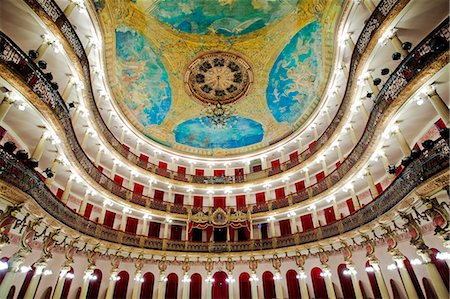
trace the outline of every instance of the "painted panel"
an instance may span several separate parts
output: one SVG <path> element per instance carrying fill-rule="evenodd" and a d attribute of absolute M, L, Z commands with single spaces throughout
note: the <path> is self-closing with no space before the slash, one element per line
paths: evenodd
<path fill-rule="evenodd" d="M 267 103 L 272 114 L 278 122 L 287 122 L 293 126 L 296 121 L 314 100 L 321 95 L 321 90 L 322 82 L 324 77 L 322 73 L 322 28 L 319 22 L 314 21 L 303 28 L 295 35 L 283 50 L 275 62 L 270 72 L 268 86 L 266 92 Z"/>
<path fill-rule="evenodd" d="M 165 118 L 170 108 L 172 96 L 167 73 L 162 63 L 143 35 L 136 31 L 125 26 L 122 26 L 116 29 L 116 70 L 117 80 L 120 87 L 123 101 L 127 109 L 126 113 L 131 115 L 141 124 L 145 127 L 152 125 L 160 125 Z"/>
<path fill-rule="evenodd" d="M 198 148 L 211 148 L 209 149 L 222 148 L 226 149 L 231 148 L 236 148 L 250 145 L 256 143 L 261 142 L 264 136 L 264 131 L 261 124 L 253 120 L 241 117 L 232 117 L 231 122 L 234 124 L 230 127 L 220 128 L 205 127 L 199 118 L 192 119 L 179 124 L 174 131 L 176 142 Z"/>
<path fill-rule="evenodd" d="M 159 20 L 169 24 L 178 30 L 189 33 L 198 34 L 205 34 L 216 33 L 228 36 L 245 34 L 259 29 L 278 20 L 289 13 L 293 11 L 297 4 L 298 0 L 271 1 L 269 0 L 241 0 L 237 1 L 231 0 L 181 0 L 177 1 L 159 1 L 155 10 L 154 6 L 149 6 L 147 10 L 151 11 L 150 13 Z M 144 0 L 139 2 L 148 2 Z"/>

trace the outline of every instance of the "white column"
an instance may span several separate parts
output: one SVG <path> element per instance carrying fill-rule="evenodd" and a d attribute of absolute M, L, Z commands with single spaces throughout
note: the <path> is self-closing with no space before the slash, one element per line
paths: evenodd
<path fill-rule="evenodd" d="M 347 264 L 347 267 L 350 272 L 351 277 L 351 281 L 354 289 L 356 299 L 363 299 L 362 291 L 361 290 L 357 276 L 357 273 L 353 265 L 349 264 Z"/>
<path fill-rule="evenodd" d="M 261 156 L 260 161 L 261 159 L 261 166 L 263 170 L 268 168 L 267 165 L 267 160 L 266 156 Z"/>
<path fill-rule="evenodd" d="M 91 195 L 92 191 L 90 189 L 86 189 L 83 199 L 80 206 L 79 213 L 79 214 L 83 216 L 86 210 L 87 203 L 89 199 L 89 195 Z"/>
<path fill-rule="evenodd" d="M 120 230 L 125 231 L 126 224 L 127 218 L 127 213 L 128 209 L 126 208 L 125 207 L 122 211 L 122 215 L 121 219 Z"/>
<path fill-rule="evenodd" d="M 344 158 L 339 144 L 336 144 L 335 147 L 336 150 L 338 155 L 339 162 L 341 162 L 341 164 L 344 160 Z"/>
<path fill-rule="evenodd" d="M 84 135 L 81 143 L 81 147 L 84 148 L 86 146 L 87 142 L 89 139 L 89 138 L 92 134 L 92 132 L 90 128 L 87 128 Z"/>
<path fill-rule="evenodd" d="M 275 225 L 274 220 L 271 220 L 270 222 L 270 226 L 271 238 L 275 237 L 276 236 L 275 231 Z"/>
<path fill-rule="evenodd" d="M 390 36 L 389 35 L 389 39 L 396 52 L 399 52 L 402 56 L 402 58 L 404 58 L 408 55 L 408 51 L 404 50 L 402 47 L 402 43 L 395 32 Z"/>
<path fill-rule="evenodd" d="M 8 96 L 5 96 L 3 100 L 0 105 L 0 122 L 2 122 L 7 114 L 11 107 L 11 106 L 15 101 Z"/>
<path fill-rule="evenodd" d="M 411 148 L 408 143 L 406 139 L 398 127 L 396 127 L 395 129 L 394 127 L 394 132 L 393 132 L 400 146 L 402 152 L 404 156 L 410 156 L 411 154 Z"/>
<path fill-rule="evenodd" d="M 74 175 L 70 175 L 65 187 L 65 188 L 62 195 L 61 200 L 63 203 L 67 204 L 68 200 L 71 190 L 73 183 L 75 179 Z"/>
<path fill-rule="evenodd" d="M 25 299 L 33 299 L 35 296 L 38 285 L 40 280 L 40 276 L 41 276 L 43 271 L 47 265 L 46 263 L 38 263 L 36 264 L 35 265 L 35 271 L 32 277 L 29 285 L 25 293 L 24 298 Z"/>
<path fill-rule="evenodd" d="M 370 13 L 374 13 L 372 12 L 374 11 L 376 7 L 372 0 L 363 0 L 364 6 L 368 9 Z"/>
<path fill-rule="evenodd" d="M 312 127 L 311 128 L 313 132 L 314 139 L 317 140 L 319 137 L 316 125 L 314 124 L 310 126 Z"/>
<path fill-rule="evenodd" d="M 359 210 L 360 208 L 360 203 L 358 198 L 353 187 L 352 187 L 349 189 L 353 205 L 354 205 L 355 210 Z M 372 180 L 373 182 L 373 179 Z"/>
<path fill-rule="evenodd" d="M 50 185 L 54 182 L 58 167 L 61 162 L 58 158 L 55 158 L 50 169 L 53 174 L 53 177 L 49 178 L 46 178 L 45 181 L 46 184 Z"/>
<path fill-rule="evenodd" d="M 49 136 L 49 134 L 48 132 L 44 132 L 41 136 L 41 137 L 38 143 L 31 156 L 31 158 L 37 160 L 38 162 L 41 158 L 45 149 L 45 144 Z"/>
<path fill-rule="evenodd" d="M 314 228 L 316 228 L 320 226 L 318 219 L 318 217 L 317 212 L 315 207 L 311 209 L 312 217 L 313 224 Z"/>
<path fill-rule="evenodd" d="M 325 157 L 324 155 L 321 159 L 321 165 L 323 169 L 325 176 L 329 175 L 328 174 L 328 171 L 326 163 Z"/>
<path fill-rule="evenodd" d="M 164 239 L 168 239 L 169 226 L 169 222 L 167 220 L 164 224 L 164 228 L 163 237 Z"/>
<path fill-rule="evenodd" d="M 306 166 L 303 170 L 305 174 L 305 183 L 306 185 L 304 186 L 308 187 L 311 186 L 309 171 L 307 167 Z"/>
<path fill-rule="evenodd" d="M 160 278 L 158 284 L 157 299 L 164 299 L 166 286 L 167 279 L 165 276 L 164 271 L 161 271 L 160 274 Z"/>
<path fill-rule="evenodd" d="M 140 270 L 136 270 L 135 275 L 133 287 L 132 292 L 132 299 L 139 299 L 140 297 L 141 287 L 143 280 L 142 273 Z"/>
<path fill-rule="evenodd" d="M 329 299 L 336 299 L 336 297 L 332 281 L 331 277 L 331 273 L 328 267 L 322 266 L 323 267 L 324 279 L 328 296 Z"/>
<path fill-rule="evenodd" d="M 372 75 L 369 73 L 368 73 L 365 78 L 366 83 L 368 84 L 375 98 L 376 97 L 377 97 L 379 93 L 379 87 L 374 84 Z"/>
<path fill-rule="evenodd" d="M 335 197 L 332 201 L 334 213 L 335 213 L 336 220 L 339 220 L 341 218 L 341 214 L 338 208 L 338 207 Z"/>
<path fill-rule="evenodd" d="M 399 270 L 407 295 L 409 299 L 418 299 L 418 295 L 415 289 L 414 285 L 410 276 L 406 268 L 405 269 L 404 260 L 403 262 L 404 257 L 402 256 L 394 256 L 394 260 Z"/>
<path fill-rule="evenodd" d="M 108 110 L 109 113 L 108 118 L 106 123 L 107 127 L 110 127 L 111 125 L 112 120 L 114 117 L 114 113 L 113 115 L 112 110 Z"/>
<path fill-rule="evenodd" d="M 112 299 L 113 297 L 116 282 L 117 272 L 118 271 L 117 269 L 113 269 L 111 272 L 109 279 L 109 282 L 106 294 L 105 299 Z"/>
<path fill-rule="evenodd" d="M 24 260 L 24 258 L 14 258 L 14 257 L 10 259 L 10 266 L 1 284 L 0 285 L 0 298 L 7 298 L 7 296 L 11 287 L 14 283 L 15 277 L 16 279 L 16 274 L 18 271 Z"/>
<path fill-rule="evenodd" d="M 417 253 L 422 259 L 430 279 L 430 281 L 435 291 L 438 298 L 439 299 L 447 299 L 449 298 L 449 294 L 444 282 L 437 269 L 435 265 L 432 261 L 430 256 L 431 250 L 419 250 Z"/>
<path fill-rule="evenodd" d="M 291 229 L 292 234 L 298 233 L 297 232 L 297 228 L 296 221 L 295 217 L 297 216 L 293 215 L 294 216 L 290 217 L 290 221 Z"/>
<path fill-rule="evenodd" d="M 281 275 L 279 271 L 276 271 L 274 277 L 275 288 L 276 298 L 281 299 L 285 298 L 283 292 L 282 286 Z"/>
<path fill-rule="evenodd" d="M 256 274 L 256 273 L 253 272 L 251 275 L 250 281 L 251 287 L 251 298 L 254 299 L 258 299 L 257 284 L 257 283 L 259 280 L 259 279 Z"/>
<path fill-rule="evenodd" d="M 309 294 L 306 282 L 306 279 L 307 277 L 303 270 L 301 270 L 303 269 L 299 270 L 299 279 L 301 298 L 304 299 L 309 299 Z"/>
<path fill-rule="evenodd" d="M 62 294 L 62 292 L 64 285 L 67 273 L 70 271 L 70 267 L 62 267 L 60 272 L 55 290 L 53 294 L 52 299 L 60 299 Z"/>
<path fill-rule="evenodd" d="M 390 298 L 387 286 L 378 263 L 378 261 L 369 261 L 370 264 L 374 270 L 376 280 L 380 291 L 381 297 L 383 299 L 390 299 Z"/>
<path fill-rule="evenodd" d="M 97 152 L 96 157 L 94 162 L 95 166 L 97 166 L 98 167 L 101 161 L 102 155 L 104 151 L 104 150 L 101 146 Z"/>
<path fill-rule="evenodd" d="M 427 95 L 430 101 L 435 109 L 438 113 L 440 117 L 444 122 L 447 127 L 449 126 L 450 122 L 449 113 L 449 109 L 447 105 L 441 97 L 438 95 L 434 86 L 430 86 L 429 91 L 428 89 Z"/>
<path fill-rule="evenodd" d="M 87 293 L 90 281 L 90 277 L 94 271 L 94 268 L 92 267 L 88 268 L 90 269 L 85 270 L 83 280 L 82 288 L 81 290 L 79 299 L 87 299 Z"/>
<path fill-rule="evenodd" d="M 378 191 L 375 185 L 373 177 L 370 171 L 370 169 L 367 169 L 366 173 L 364 175 L 366 178 L 367 183 L 371 192 L 373 198 L 376 198 L 374 197 L 378 196 Z"/>
<path fill-rule="evenodd" d="M 104 202 L 102 207 L 101 214 L 99 218 L 99 222 L 100 224 L 104 224 L 104 222 L 106 211 L 106 207 L 107 203 L 105 202 Z"/>
<path fill-rule="evenodd" d="M 148 218 L 146 217 L 144 217 L 143 220 L 142 228 L 141 229 L 140 234 L 144 236 L 148 236 L 149 228 Z"/>
<path fill-rule="evenodd" d="M 349 125 L 347 128 L 347 130 L 349 133 L 352 140 L 354 147 L 358 142 L 354 129 L 352 125 Z"/>
<path fill-rule="evenodd" d="M 212 273 L 208 273 L 207 277 L 205 281 L 206 281 L 206 299 L 212 299 L 212 282 L 214 281 L 211 274 Z"/>
<path fill-rule="evenodd" d="M 38 48 L 37 50 L 38 54 L 38 57 L 32 61 L 38 62 L 36 61 L 42 60 L 43 57 L 51 44 L 51 41 L 48 40 L 44 38 L 44 40 Z"/>

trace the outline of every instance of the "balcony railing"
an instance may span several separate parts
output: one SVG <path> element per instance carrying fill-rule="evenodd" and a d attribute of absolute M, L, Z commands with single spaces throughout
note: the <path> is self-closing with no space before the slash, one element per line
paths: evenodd
<path fill-rule="evenodd" d="M 257 239 L 239 242 L 196 242 L 153 238 L 120 231 L 96 223 L 81 216 L 58 200 L 35 171 L 26 166 L 13 155 L 7 153 L 0 147 L 0 180 L 18 188 L 30 196 L 51 216 L 80 233 L 103 240 L 124 245 L 149 249 L 190 252 L 233 252 L 250 251 L 293 246 L 322 240 L 339 235 L 360 227 L 374 220 L 389 211 L 418 186 L 428 179 L 443 171 L 448 170 L 450 150 L 448 139 L 439 139 L 432 149 L 423 151 L 419 157 L 412 161 L 396 179 L 374 200 L 352 214 L 336 222 L 307 231 L 295 233 L 291 235 L 266 239 Z"/>
<path fill-rule="evenodd" d="M 335 132 L 345 115 L 344 111 L 349 110 L 350 94 L 348 91 L 352 89 L 357 68 L 360 63 L 361 58 L 367 47 L 372 37 L 383 23 L 393 8 L 402 7 L 409 1 L 406 0 L 382 0 L 367 21 L 356 43 L 354 52 L 351 59 L 349 77 L 346 88 L 345 94 L 337 113 L 331 123 L 320 137 L 316 141 L 313 145 L 299 154 L 297 158 L 284 162 L 275 170 L 271 168 L 264 169 L 260 171 L 234 176 L 199 176 L 191 174 L 179 173 L 172 170 L 159 168 L 158 166 L 148 161 L 143 160 L 137 155 L 125 148 L 109 129 L 104 122 L 96 105 L 91 87 L 91 81 L 89 67 L 89 62 L 83 46 L 75 30 L 60 8 L 54 0 L 25 0 L 32 9 L 42 9 L 56 25 L 76 54 L 83 69 L 85 81 L 88 83 L 88 94 L 89 108 L 98 125 L 100 132 L 115 150 L 128 160 L 142 168 L 158 175 L 180 181 L 202 184 L 232 184 L 252 181 L 257 179 L 266 178 L 286 171 L 298 165 L 309 158 L 321 148 L 330 138 Z"/>
<path fill-rule="evenodd" d="M 297 193 L 289 195 L 285 198 L 270 201 L 263 205 L 248 205 L 244 210 L 250 209 L 252 213 L 263 212 L 280 208 L 303 201 L 328 189 L 346 175 L 365 152 L 373 137 L 373 133 L 383 114 L 409 82 L 418 76 L 422 70 L 435 61 L 445 49 L 436 50 L 430 45 L 438 40 L 449 43 L 450 35 L 447 18 L 414 49 L 402 62 L 392 74 L 381 90 L 375 101 L 365 129 L 358 143 L 340 166 L 321 181 Z M 100 185 L 114 194 L 133 203 L 159 210 L 182 214 L 187 214 L 188 205 L 183 206 L 168 202 L 156 201 L 147 196 L 136 194 L 131 190 L 117 184 L 101 172 L 97 168 L 87 156 L 79 144 L 72 126 L 68 110 L 58 92 L 53 89 L 40 68 L 19 48 L 7 37 L 1 32 L 0 37 L 0 62 L 16 73 L 39 97 L 48 107 L 54 111 L 56 116 L 65 130 L 68 142 L 79 162 L 89 175 Z"/>

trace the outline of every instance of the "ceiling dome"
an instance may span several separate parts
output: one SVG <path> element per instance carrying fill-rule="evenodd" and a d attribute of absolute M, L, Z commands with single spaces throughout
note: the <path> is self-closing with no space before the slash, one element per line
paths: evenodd
<path fill-rule="evenodd" d="M 333 57 L 332 43 L 335 25 L 341 8 L 341 1 L 249 1 L 138 1 L 122 4 L 110 4 L 113 9 L 101 12 L 106 38 L 107 63 L 110 85 L 117 103 L 127 120 L 151 142 L 155 142 L 173 150 L 201 156 L 227 156 L 243 154 L 264 148 L 277 142 L 301 128 L 318 106 L 327 83 Z"/>

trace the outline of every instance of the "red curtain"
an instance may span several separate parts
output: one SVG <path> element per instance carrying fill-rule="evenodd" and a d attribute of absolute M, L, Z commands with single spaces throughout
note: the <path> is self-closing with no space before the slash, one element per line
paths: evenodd
<path fill-rule="evenodd" d="M 215 169 L 214 172 L 214 176 L 221 177 L 221 176 L 225 176 L 225 170 L 223 170 Z"/>
<path fill-rule="evenodd" d="M 67 299 L 70 288 L 72 283 L 72 279 L 66 277 L 64 281 L 63 289 L 61 295 L 60 299 Z M 68 273 L 74 274 L 74 271 L 72 267 L 70 267 L 70 269 Z"/>
<path fill-rule="evenodd" d="M 275 189 L 275 198 L 277 199 L 281 199 L 285 198 L 285 192 L 284 187 L 279 188 Z"/>
<path fill-rule="evenodd" d="M 164 197 L 164 191 L 159 190 L 155 190 L 154 193 L 154 200 L 157 201 L 163 201 Z"/>
<path fill-rule="evenodd" d="M 149 161 L 149 157 L 148 156 L 144 154 L 140 154 L 139 159 L 140 157 L 140 160 L 147 162 Z"/>
<path fill-rule="evenodd" d="M 286 278 L 288 293 L 288 297 L 291 298 L 296 298 L 300 299 L 301 297 L 299 285 L 299 282 L 297 278 L 297 273 L 296 271 L 291 269 L 292 270 L 288 270 L 286 274 Z"/>
<path fill-rule="evenodd" d="M 174 204 L 177 205 L 181 205 L 182 207 L 184 200 L 184 195 L 182 194 L 175 194 L 174 200 Z"/>
<path fill-rule="evenodd" d="M 171 225 L 171 234 L 170 239 L 173 240 L 181 240 L 182 227 L 178 225 Z"/>
<path fill-rule="evenodd" d="M 306 231 L 314 228 L 313 223 L 312 216 L 311 214 L 307 214 L 307 215 L 300 216 L 300 218 L 302 225 L 303 231 Z"/>
<path fill-rule="evenodd" d="M 107 210 L 105 214 L 104 223 L 102 224 L 111 228 L 113 227 L 116 214 L 113 212 Z"/>
<path fill-rule="evenodd" d="M 206 229 L 207 236 L 207 240 L 206 240 L 207 242 L 211 241 L 211 237 L 213 232 L 213 228 L 214 227 L 210 226 Z"/>
<path fill-rule="evenodd" d="M 154 282 L 154 275 L 150 272 L 146 272 L 143 277 L 144 281 L 141 286 L 141 290 L 140 297 L 142 299 L 151 299 L 153 298 Z"/>
<path fill-rule="evenodd" d="M 311 278 L 312 280 L 315 297 L 315 298 L 320 299 L 324 299 L 328 298 L 328 296 L 324 279 L 321 275 L 322 271 L 319 267 L 314 267 L 311 271 Z"/>
<path fill-rule="evenodd" d="M 195 171 L 195 175 L 198 176 L 204 176 L 204 170 L 202 169 L 196 169 Z"/>
<path fill-rule="evenodd" d="M 124 147 L 128 152 L 130 148 L 128 145 L 124 144 L 121 145 Z"/>
<path fill-rule="evenodd" d="M 435 265 L 437 269 L 447 288 L 448 290 L 449 288 L 449 279 L 450 281 L 449 274 L 449 268 L 446 261 L 444 260 L 438 260 L 436 257 L 437 253 L 439 253 L 439 251 L 437 249 L 433 248 L 430 249 L 434 252 L 433 253 L 431 256 L 432 261 Z"/>
<path fill-rule="evenodd" d="M 291 230 L 290 219 L 286 219 L 284 220 L 280 220 L 279 222 L 280 232 L 281 236 L 285 236 L 293 234 L 291 232 Z"/>
<path fill-rule="evenodd" d="M 221 207 L 221 208 L 225 209 L 226 203 L 226 197 L 214 197 L 214 207 L 217 208 Z"/>
<path fill-rule="evenodd" d="M 98 296 L 100 288 L 102 278 L 102 274 L 101 270 L 97 269 L 95 269 L 92 275 L 96 277 L 96 279 L 94 280 L 90 280 L 89 283 L 87 294 L 86 298 L 98 298 Z"/>
<path fill-rule="evenodd" d="M 340 167 L 341 166 L 341 162 L 340 161 L 336 162 L 335 166 L 336 164 L 336 169 Z"/>
<path fill-rule="evenodd" d="M 164 162 L 160 161 L 159 160 L 158 167 L 161 169 L 167 170 L 168 166 L 168 164 Z"/>
<path fill-rule="evenodd" d="M 129 275 L 128 272 L 124 271 L 120 271 L 117 276 L 121 278 L 116 282 L 114 289 L 113 298 L 116 299 L 121 299 L 126 298 L 129 279 Z"/>
<path fill-rule="evenodd" d="M 271 166 L 272 170 L 279 170 L 280 168 L 280 162 L 278 159 L 276 160 L 271 161 Z"/>
<path fill-rule="evenodd" d="M 347 199 L 346 201 L 349 211 L 350 214 L 353 214 L 355 211 L 354 205 L 352 199 Z"/>
<path fill-rule="evenodd" d="M 372 289 L 373 294 L 375 298 L 381 298 L 381 293 L 378 284 L 376 280 L 375 273 L 373 272 L 366 272 Z M 366 261 L 365 267 L 371 267 L 369 261 Z"/>
<path fill-rule="evenodd" d="M 243 176 L 244 174 L 244 169 L 242 168 L 237 168 L 233 170 L 235 171 L 234 172 L 236 177 Z"/>
<path fill-rule="evenodd" d="M 84 215 L 83 216 L 88 219 L 90 218 L 92 212 L 93 206 L 92 204 L 88 203 L 87 203 Z"/>
<path fill-rule="evenodd" d="M 262 171 L 262 165 L 256 165 L 252 167 L 252 172 L 257 172 Z"/>
<path fill-rule="evenodd" d="M 103 173 L 103 169 L 104 170 L 102 166 L 98 165 L 100 166 L 97 167 L 100 173 Z"/>
<path fill-rule="evenodd" d="M 303 180 L 295 183 L 296 192 L 298 193 L 304 190 L 305 190 L 305 183 Z"/>
<path fill-rule="evenodd" d="M 273 274 L 269 271 L 265 271 L 262 276 L 263 284 L 263 288 L 264 298 L 267 299 L 271 299 L 276 298 L 275 287 L 273 276 Z"/>
<path fill-rule="evenodd" d="M 189 294 L 189 299 L 201 299 L 202 289 L 202 278 L 200 274 L 199 273 L 195 273 L 191 275 L 190 289 Z"/>
<path fill-rule="evenodd" d="M 138 195 L 142 195 L 144 190 L 144 186 L 140 184 L 136 183 L 134 183 L 134 187 L 133 192 Z"/>
<path fill-rule="evenodd" d="M 328 224 L 332 223 L 336 221 L 336 218 L 333 206 L 328 208 L 324 209 L 324 213 L 326 221 L 327 225 Z"/>
<path fill-rule="evenodd" d="M 60 201 L 62 197 L 64 191 L 62 189 L 58 188 L 56 195 L 56 196 Z"/>
<path fill-rule="evenodd" d="M 261 232 L 261 238 L 263 239 L 267 239 L 268 237 L 268 232 L 267 223 L 261 223 L 263 224 L 259 224 L 259 225 Z"/>
<path fill-rule="evenodd" d="M 396 282 L 392 279 L 390 279 L 390 283 L 393 295 L 393 298 L 395 299 L 399 299 L 404 297 L 399 295 L 401 294 L 400 293 L 397 287 Z"/>
<path fill-rule="evenodd" d="M 439 298 L 438 297 L 436 294 L 432 285 L 428 279 L 424 277 L 422 280 L 423 286 L 424 286 L 425 294 L 427 299 L 435 298 Z"/>
<path fill-rule="evenodd" d="M 33 265 L 31 270 L 27 272 L 25 278 L 23 282 L 17 298 L 24 298 L 26 292 L 28 288 L 35 271 L 34 265 Z M 39 279 L 40 280 L 42 276 L 42 274 Z"/>
<path fill-rule="evenodd" d="M 308 147 L 310 150 L 314 148 L 316 146 L 317 142 L 318 141 L 315 141 L 311 142 L 308 146 Z"/>
<path fill-rule="evenodd" d="M 435 126 L 438 130 L 443 129 L 447 128 L 446 127 L 445 122 L 441 119 L 439 119 L 439 120 L 435 122 Z"/>
<path fill-rule="evenodd" d="M 178 175 L 183 176 L 185 176 L 186 172 L 186 168 L 181 166 L 179 166 L 178 165 L 177 170 Z"/>
<path fill-rule="evenodd" d="M 246 200 L 245 195 L 237 195 L 236 198 L 236 205 L 238 210 L 246 207 Z"/>
<path fill-rule="evenodd" d="M 160 228 L 161 224 L 159 223 L 154 222 L 150 222 L 149 227 L 149 232 L 148 236 L 153 237 L 159 237 L 160 232 Z"/>
<path fill-rule="evenodd" d="M 317 182 L 321 182 L 325 177 L 325 174 L 323 170 L 322 172 L 320 172 L 315 175 L 317 180 Z"/>
<path fill-rule="evenodd" d="M 379 184 L 376 184 L 376 188 L 379 195 L 380 194 L 384 191 L 383 190 L 381 183 L 377 183 Z"/>
<path fill-rule="evenodd" d="M 114 181 L 117 185 L 122 186 L 123 184 L 124 178 L 119 175 L 115 175 L 114 177 Z"/>
<path fill-rule="evenodd" d="M 173 273 L 171 273 L 167 276 L 168 282 L 167 280 L 165 295 L 165 299 L 177 299 L 178 283 L 178 278 L 177 274 Z"/>
<path fill-rule="evenodd" d="M 290 154 L 289 155 L 289 159 L 292 161 L 298 161 L 298 152 L 296 151 Z"/>
<path fill-rule="evenodd" d="M 248 273 L 244 272 L 239 276 L 239 298 L 242 299 L 251 299 L 251 285 L 249 279 L 250 279 L 250 275 Z"/>
<path fill-rule="evenodd" d="M 343 292 L 343 297 L 346 298 L 356 298 L 353 286 L 350 275 L 345 275 L 344 272 L 347 268 L 347 264 L 340 264 L 337 269 L 342 292 Z"/>
<path fill-rule="evenodd" d="M 201 196 L 194 196 L 194 201 L 193 206 L 196 207 L 200 207 L 200 209 L 203 205 L 203 197 Z"/>
<path fill-rule="evenodd" d="M 264 204 L 266 201 L 265 196 L 265 192 L 260 192 L 255 194 L 256 199 L 256 203 L 257 205 L 260 204 Z"/>
<path fill-rule="evenodd" d="M 137 218 L 129 217 L 127 219 L 125 230 L 125 232 L 136 234 L 137 230 L 138 223 L 138 219 Z"/>
<path fill-rule="evenodd" d="M 229 297 L 229 291 L 228 282 L 227 284 L 226 280 L 228 277 L 226 273 L 222 271 L 218 271 L 220 272 L 216 272 L 213 276 L 214 281 L 212 284 L 212 299 L 228 299 Z"/>
<path fill-rule="evenodd" d="M 230 226 L 228 228 L 228 232 L 230 236 L 230 241 L 234 242 L 232 241 L 234 241 L 235 229 Z M 239 239 L 239 234 L 238 237 Z"/>

